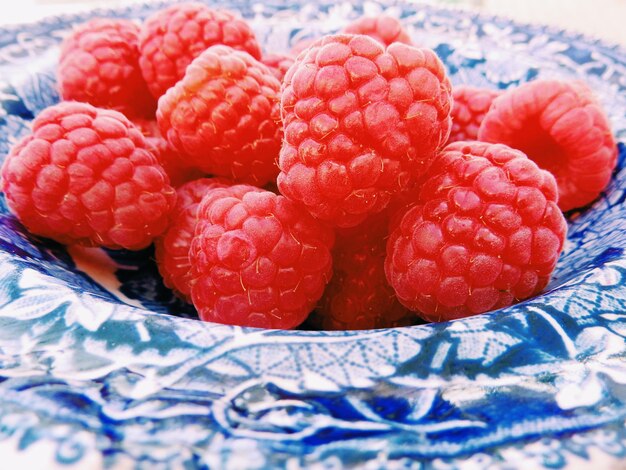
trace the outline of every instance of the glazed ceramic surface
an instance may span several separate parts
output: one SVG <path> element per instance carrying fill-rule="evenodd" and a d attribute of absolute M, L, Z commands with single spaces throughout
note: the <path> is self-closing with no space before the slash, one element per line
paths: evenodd
<path fill-rule="evenodd" d="M 585 466 L 591 462 L 618 462 L 626 457 L 626 172 L 621 169 L 626 151 L 621 143 L 619 167 L 607 192 L 589 208 L 570 216 L 569 237 L 554 278 L 544 294 L 515 306 L 465 320 L 395 329 L 354 332 L 268 331 L 203 323 L 161 284 L 149 249 L 138 253 L 66 248 L 28 234 L 0 201 L 0 454 L 5 462 L 47 462 L 47 467 L 76 468 L 304 468 L 509 468 Z M 267 2 L 220 2 L 248 18 L 266 50 L 283 52 L 302 38 L 334 32 L 363 13 L 376 14 L 384 11 L 401 18 L 417 44 L 434 48 L 448 67 L 452 82 L 504 89 L 540 77 L 578 78 L 587 81 L 606 108 L 619 141 L 626 140 L 626 52 L 562 32 L 416 4 L 368 2 L 365 7 L 326 0 L 318 3 L 274 0 Z M 0 159 L 27 129 L 34 115 L 59 99 L 54 83 L 59 41 L 75 24 L 95 16 L 143 18 L 165 4 L 150 4 L 48 19 L 43 22 L 0 30 Z"/>

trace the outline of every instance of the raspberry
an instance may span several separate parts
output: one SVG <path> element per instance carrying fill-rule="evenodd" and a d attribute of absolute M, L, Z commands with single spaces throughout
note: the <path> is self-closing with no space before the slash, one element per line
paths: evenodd
<path fill-rule="evenodd" d="M 341 227 L 356 226 L 370 214 L 381 211 L 389 202 L 391 195 L 423 174 L 436 153 L 448 138 L 450 126 L 451 87 L 442 63 L 433 51 L 395 43 L 386 49 L 370 37 L 361 35 L 337 35 L 324 37 L 300 55 L 285 77 L 281 105 L 285 136 L 279 159 L 278 187 L 283 195 L 304 205 L 315 217 Z"/>
<path fill-rule="evenodd" d="M 246 53 L 234 50 L 225 46 L 213 46 L 196 58 L 188 68 L 184 77 L 159 100 L 157 118 L 161 131 L 172 147 L 187 157 L 187 164 L 205 172 L 260 186 L 275 178 L 278 172 L 276 161 L 280 149 L 282 132 L 279 116 L 279 97 L 280 83 L 272 74 L 269 69 Z"/>
<path fill-rule="evenodd" d="M 399 224 L 402 217 L 407 210 L 418 201 L 421 188 L 424 182 L 425 175 L 421 180 L 412 185 L 405 188 L 399 192 L 394 194 L 390 202 L 385 211 L 387 214 L 388 221 L 387 226 L 389 235 Z"/>
<path fill-rule="evenodd" d="M 166 140 L 161 137 L 153 136 L 145 136 L 147 146 L 152 152 L 163 167 L 170 180 L 170 184 L 176 188 L 185 183 L 199 178 L 205 175 L 204 172 L 194 168 L 186 166 L 182 162 L 180 154 L 171 147 Z"/>
<path fill-rule="evenodd" d="M 333 231 L 302 211 L 293 202 L 271 192 L 254 188 L 241 196 L 233 196 L 231 187 L 220 198 L 218 189 L 200 203 L 197 224 L 189 255 L 192 266 L 191 298 L 202 320 L 237 325 L 271 328 L 291 328 L 301 324 L 320 298 L 332 272 L 331 250 L 334 237 Z"/>
<path fill-rule="evenodd" d="M 300 40 L 295 44 L 291 47 L 290 53 L 293 57 L 297 57 L 301 52 L 311 47 L 311 46 L 320 39 L 317 37 L 311 37 L 305 38 Z"/>
<path fill-rule="evenodd" d="M 287 71 L 291 66 L 294 62 L 294 58 L 290 56 L 282 54 L 272 54 L 265 56 L 261 59 L 261 63 L 267 66 L 273 74 L 281 83 Z"/>
<path fill-rule="evenodd" d="M 463 141 L 468 140 L 477 140 L 480 125 L 495 98 L 501 94 L 501 91 L 462 85 L 453 88 L 453 104 L 451 112 L 452 122 L 452 129 L 450 135 L 449 142 Z"/>
<path fill-rule="evenodd" d="M 149 150 L 141 133 L 125 116 L 116 111 L 97 108 L 85 103 L 63 102 L 43 110 L 33 121 L 32 132 L 12 149 L 2 168 L 2 185 L 9 207 L 32 233 L 51 238 L 62 243 L 113 248 L 139 249 L 148 246 L 154 237 L 166 230 L 176 196 L 163 169 Z"/>
<path fill-rule="evenodd" d="M 351 23 L 343 29 L 343 33 L 354 34 L 361 34 L 370 36 L 385 46 L 387 46 L 395 42 L 399 42 L 411 45 L 413 44 L 409 35 L 405 30 L 399 20 L 393 17 L 385 15 L 381 15 L 377 17 L 362 17 Z"/>
<path fill-rule="evenodd" d="M 434 162 L 417 201 L 402 218 L 399 225 L 389 237 L 385 265 L 386 274 L 400 301 L 428 321 L 451 320 L 507 306 L 515 300 L 525 299 L 538 293 L 547 285 L 562 248 L 566 234 L 566 222 L 556 203 L 557 191 L 555 179 L 549 172 L 540 169 L 521 152 L 503 145 L 478 142 L 457 142 L 446 147 Z"/>
<path fill-rule="evenodd" d="M 158 11 L 146 19 L 139 35 L 140 64 L 141 70 L 151 92 L 157 98 L 161 96 L 183 76 L 188 65 L 205 50 L 211 46 L 222 44 L 248 53 L 256 59 L 261 59 L 261 50 L 253 32 L 246 22 L 231 12 L 224 10 L 214 10 L 200 3 L 180 3 Z"/>
<path fill-rule="evenodd" d="M 191 268 L 189 260 L 189 250 L 194 233 L 196 224 L 198 207 L 203 197 L 216 188 L 227 188 L 233 184 L 229 180 L 217 178 L 201 178 L 184 184 L 177 189 L 177 199 L 172 222 L 166 232 L 155 239 L 155 255 L 158 267 L 166 286 L 172 289 L 181 297 L 191 303 L 190 292 Z M 241 184 L 238 188 L 248 188 Z"/>
<path fill-rule="evenodd" d="M 186 165 L 184 157 L 170 146 L 168 142 L 162 137 L 156 121 L 135 119 L 133 122 L 142 131 L 149 149 L 155 156 L 166 172 L 170 180 L 170 184 L 176 188 L 187 182 L 200 178 L 206 174 L 201 171 Z"/>
<path fill-rule="evenodd" d="M 95 106 L 116 109 L 129 116 L 146 116 L 153 115 L 156 108 L 156 101 L 149 93 L 138 64 L 139 53 L 138 46 L 138 37 L 139 27 L 131 21 L 122 19 L 94 19 L 77 27 L 62 43 L 58 71 L 58 81 L 60 94 L 63 99 L 87 102 Z"/>
<path fill-rule="evenodd" d="M 569 82 L 554 80 L 536 80 L 507 91 L 495 100 L 482 122 L 478 136 L 481 141 L 502 143 L 521 150 L 539 166 L 554 174 L 559 188 L 559 207 L 564 211 L 584 206 L 594 200 L 608 184 L 617 161 L 617 145 L 610 129 L 610 124 L 600 105 L 594 99 L 591 91 L 583 82 Z"/>
<path fill-rule="evenodd" d="M 411 325 L 416 315 L 400 304 L 385 277 L 384 268 L 384 261 L 386 253 L 387 223 L 387 210 L 371 217 L 356 227 L 336 230 L 336 242 L 332 252 L 333 260 L 333 276 L 325 291 L 315 315 L 317 322 L 321 328 L 328 330 L 364 329 L 384 328 Z"/>

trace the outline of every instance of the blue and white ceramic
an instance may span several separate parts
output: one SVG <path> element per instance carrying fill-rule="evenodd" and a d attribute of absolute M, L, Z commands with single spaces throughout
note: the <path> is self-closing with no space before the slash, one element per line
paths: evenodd
<path fill-rule="evenodd" d="M 625 146 L 620 144 L 620 161 L 611 186 L 592 207 L 570 216 L 570 234 L 553 281 L 544 294 L 515 306 L 465 320 L 395 329 L 354 332 L 270 331 L 202 323 L 161 285 L 149 250 L 137 253 L 71 249 L 29 235 L 1 203 L 0 212 L 0 468 L 79 468 L 222 469 L 299 468 L 436 469 L 553 468 L 622 465 L 626 455 L 626 193 Z M 387 13 L 401 17 L 416 43 L 434 48 L 447 65 L 453 82 L 505 88 L 542 76 L 585 79 L 604 103 L 619 141 L 626 139 L 626 51 L 562 32 L 413 3 L 369 2 L 363 6 L 329 0 L 318 2 L 229 0 L 225 5 L 248 18 L 266 48 L 281 52 L 301 38 L 332 32 L 363 13 Z M 152 3 L 117 10 L 50 18 L 42 22 L 0 30 L 0 156 L 26 131 L 35 113 L 58 100 L 54 71 L 59 42 L 73 25 L 96 15 L 142 18 L 163 5 Z"/>

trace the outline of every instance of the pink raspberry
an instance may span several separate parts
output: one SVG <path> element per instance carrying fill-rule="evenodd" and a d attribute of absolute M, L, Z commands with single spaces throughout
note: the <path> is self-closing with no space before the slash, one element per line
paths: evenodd
<path fill-rule="evenodd" d="M 248 54 L 223 46 L 212 46 L 196 58 L 188 68 L 184 77 L 159 100 L 157 118 L 161 131 L 173 148 L 185 155 L 187 165 L 211 174 L 226 177 L 260 186 L 275 178 L 278 172 L 276 162 L 281 144 L 282 131 L 279 116 L 279 96 L 280 84 L 267 67 L 254 59 Z"/>
<path fill-rule="evenodd" d="M 281 83 L 287 71 L 293 64 L 295 59 L 291 56 L 283 54 L 270 54 L 265 56 L 261 59 L 261 63 L 267 66 L 273 74 Z"/>
<path fill-rule="evenodd" d="M 399 42 L 412 45 L 411 38 L 398 19 L 387 15 L 382 15 L 375 17 L 362 17 L 354 21 L 344 28 L 343 32 L 349 34 L 361 34 L 370 36 L 385 46 L 387 46 L 395 42 Z"/>
<path fill-rule="evenodd" d="M 304 205 L 315 217 L 341 227 L 356 226 L 368 216 L 385 208 L 393 194 L 423 174 L 436 153 L 448 139 L 450 125 L 451 87 L 442 63 L 433 51 L 395 43 L 385 49 L 371 37 L 360 35 L 338 35 L 324 37 L 300 55 L 285 77 L 281 105 L 285 136 L 279 159 L 278 187 L 283 195 Z"/>
<path fill-rule="evenodd" d="M 595 200 L 608 184 L 617 161 L 617 146 L 607 117 L 599 104 L 592 95 L 592 91 L 582 82 L 570 82 L 554 80 L 536 80 L 507 91 L 494 100 L 480 127 L 478 138 L 483 141 L 502 143 L 521 150 L 539 166 L 551 172 L 556 178 L 559 190 L 559 206 L 563 212 L 583 206 Z"/>
<path fill-rule="evenodd" d="M 300 40 L 295 44 L 291 47 L 290 53 L 293 57 L 297 57 L 301 52 L 307 49 L 320 39 L 317 37 L 311 37 L 305 38 Z"/>
<path fill-rule="evenodd" d="M 187 182 L 203 177 L 205 173 L 186 164 L 185 157 L 171 147 L 167 141 L 162 137 L 156 121 L 152 120 L 140 120 L 136 119 L 132 122 L 142 131 L 149 149 L 155 156 L 166 172 L 170 180 L 170 184 L 176 188 Z"/>
<path fill-rule="evenodd" d="M 253 31 L 245 21 L 231 12 L 224 10 L 214 10 L 200 3 L 179 3 L 158 11 L 146 19 L 139 36 L 140 64 L 141 70 L 151 92 L 157 98 L 161 96 L 183 76 L 188 65 L 207 48 L 214 45 L 225 45 L 248 53 L 256 59 L 260 59 L 261 51 Z"/>
<path fill-rule="evenodd" d="M 422 188 L 418 202 L 407 211 L 387 242 L 386 274 L 400 301 L 428 321 L 439 321 L 459 318 L 507 306 L 516 301 L 536 295 L 547 285 L 564 243 L 567 228 L 565 220 L 557 205 L 557 189 L 554 177 L 548 172 L 540 169 L 521 152 L 503 145 L 478 142 L 458 142 L 447 146 L 435 161 L 429 173 L 430 177 Z"/>
<path fill-rule="evenodd" d="M 76 27 L 62 43 L 58 71 L 58 84 L 61 97 L 65 100 L 73 100 L 87 102 L 95 106 L 116 109 L 130 117 L 155 115 L 156 101 L 149 93 L 139 67 L 138 33 L 140 28 L 133 22 L 123 19 L 104 19 L 100 18 L 89 21 Z"/>
<path fill-rule="evenodd" d="M 290 201 L 269 191 L 253 188 L 241 196 L 234 196 L 231 189 L 217 190 L 200 202 L 196 229 L 189 254 L 192 267 L 191 298 L 202 320 L 235 325 L 285 329 L 297 326 L 304 320 L 320 298 L 332 272 L 331 250 L 334 237 L 333 231 L 311 217 Z"/>
<path fill-rule="evenodd" d="M 51 238 L 62 243 L 113 248 L 140 249 L 147 246 L 168 227 L 171 210 L 175 204 L 176 195 L 163 169 L 149 150 L 142 134 L 125 116 L 116 111 L 97 108 L 85 103 L 63 102 L 43 110 L 33 121 L 32 132 L 12 149 L 2 168 L 2 187 L 11 210 L 32 233 Z"/>
<path fill-rule="evenodd" d="M 384 263 L 386 253 L 387 225 L 387 210 L 369 218 L 364 222 L 355 227 L 336 230 L 336 242 L 332 252 L 333 260 L 333 276 L 315 312 L 315 321 L 324 330 L 345 330 L 386 328 L 410 325 L 416 319 L 415 314 L 399 303 L 392 289 L 385 278 Z"/>
<path fill-rule="evenodd" d="M 453 104 L 451 112 L 452 122 L 452 129 L 450 134 L 449 143 L 458 141 L 473 140 L 477 140 L 480 125 L 495 98 L 501 94 L 501 91 L 489 89 L 472 87 L 472 86 L 461 85 L 453 88 Z"/>
<path fill-rule="evenodd" d="M 190 302 L 191 265 L 189 259 L 189 250 L 196 226 L 198 207 L 202 199 L 214 190 L 232 187 L 232 182 L 219 178 L 201 178 L 184 184 L 177 189 L 177 200 L 173 215 L 172 222 L 166 232 L 155 239 L 155 255 L 159 271 L 163 278 L 164 284 L 175 291 L 179 296 Z M 241 190 L 249 190 L 249 186 L 239 185 L 228 191 L 236 195 L 242 195 Z"/>

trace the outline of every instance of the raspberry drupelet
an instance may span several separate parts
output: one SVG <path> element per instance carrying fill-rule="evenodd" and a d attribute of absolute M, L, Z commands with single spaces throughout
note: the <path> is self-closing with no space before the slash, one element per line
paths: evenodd
<path fill-rule="evenodd" d="M 587 85 L 579 81 L 535 80 L 505 92 L 493 102 L 480 127 L 478 136 L 479 140 L 505 144 L 521 150 L 540 167 L 549 171 L 555 176 L 559 190 L 559 207 L 564 211 L 581 207 L 592 202 L 607 186 L 617 162 L 617 146 L 607 117 Z"/>
<path fill-rule="evenodd" d="M 452 127 L 448 143 L 459 141 L 474 140 L 478 140 L 478 131 L 481 123 L 489 109 L 494 99 L 502 93 L 502 91 L 483 88 L 479 88 L 466 85 L 461 85 L 453 88 L 453 104 L 451 112 L 452 123 Z"/>
<path fill-rule="evenodd" d="M 201 178 L 185 183 L 177 189 L 177 200 L 170 225 L 165 233 L 155 239 L 155 256 L 158 268 L 165 285 L 173 290 L 181 297 L 191 303 L 190 293 L 191 267 L 189 259 L 189 251 L 196 225 L 198 207 L 202 199 L 212 191 L 219 188 L 227 188 L 233 185 L 231 181 L 220 178 Z M 240 195 L 251 188 L 244 185 L 237 185 L 230 191 L 235 195 Z"/>
<path fill-rule="evenodd" d="M 164 232 L 169 223 L 171 211 L 175 204 L 176 195 L 163 168 L 148 149 L 143 135 L 125 116 L 116 111 L 97 108 L 85 103 L 63 102 L 43 110 L 34 120 L 31 133 L 13 147 L 2 168 L 2 188 L 11 210 L 30 232 L 67 244 L 136 250 L 147 247 L 154 238 Z"/>
<path fill-rule="evenodd" d="M 349 34 L 361 34 L 370 36 L 385 46 L 387 46 L 395 42 L 399 42 L 412 45 L 411 38 L 398 19 L 387 15 L 381 15 L 376 17 L 370 17 L 364 16 L 352 22 L 343 29 L 343 32 Z"/>
<path fill-rule="evenodd" d="M 115 109 L 130 117 L 140 116 L 147 117 L 154 114 L 156 107 L 156 100 L 149 92 L 140 70 L 138 61 L 139 57 L 138 40 L 139 26 L 129 20 L 97 18 L 77 26 L 62 43 L 57 74 L 59 91 L 62 99 L 86 102 L 96 106 Z"/>
<path fill-rule="evenodd" d="M 422 176 L 436 153 L 448 139 L 450 127 L 451 87 L 442 63 L 433 51 L 396 43 L 385 48 L 373 39 L 363 35 L 336 35 L 322 38 L 300 55 L 285 77 L 281 102 L 281 112 L 285 135 L 279 161 L 278 187 L 283 195 L 304 205 L 311 214 L 336 226 L 348 227 L 357 225 L 370 215 L 384 209 L 393 194 Z"/>
<path fill-rule="evenodd" d="M 279 115 L 279 97 L 280 83 L 268 68 L 244 52 L 238 51 L 226 46 L 213 46 L 206 50 L 190 64 L 183 78 L 158 101 L 157 120 L 163 136 L 185 159 L 185 164 L 210 174 L 260 186 L 274 179 L 278 173 L 276 162 L 281 144 L 282 131 Z"/>
<path fill-rule="evenodd" d="M 515 302 L 538 294 L 547 285 L 564 243 L 567 228 L 565 220 L 557 205 L 557 189 L 554 177 L 548 172 L 540 169 L 521 152 L 503 145 L 478 142 L 457 142 L 446 147 L 434 162 L 427 181 L 421 189 L 418 201 L 404 215 L 388 240 L 385 268 L 387 278 L 402 303 L 427 321 L 440 321 L 464 317 L 507 306 Z"/>
<path fill-rule="evenodd" d="M 315 306 L 332 274 L 331 248 L 334 241 L 334 231 L 314 219 L 292 202 L 280 195 L 246 185 L 249 190 L 242 195 L 233 195 L 238 186 L 211 191 L 210 196 L 203 199 L 198 208 L 196 229 L 189 254 L 192 267 L 191 295 L 193 303 L 203 320 L 235 325 L 285 329 L 292 328 L 302 323 Z"/>
<path fill-rule="evenodd" d="M 253 31 L 244 20 L 227 10 L 214 10 L 203 4 L 195 2 L 179 3 L 158 11 L 146 19 L 139 35 L 140 65 L 143 76 L 154 97 L 160 97 L 184 75 L 187 66 L 208 47 L 221 44 L 246 52 L 256 59 L 261 59 L 261 50 Z"/>

